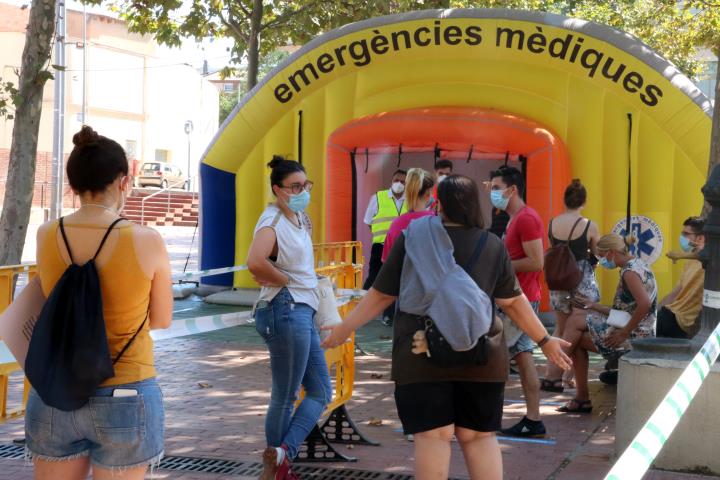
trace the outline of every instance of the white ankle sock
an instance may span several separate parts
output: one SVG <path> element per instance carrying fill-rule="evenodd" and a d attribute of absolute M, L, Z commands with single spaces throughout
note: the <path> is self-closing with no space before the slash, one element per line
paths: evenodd
<path fill-rule="evenodd" d="M 278 466 L 281 465 L 285 458 L 286 453 L 284 449 L 280 447 L 276 447 L 277 455 L 277 457 L 276 462 Z"/>

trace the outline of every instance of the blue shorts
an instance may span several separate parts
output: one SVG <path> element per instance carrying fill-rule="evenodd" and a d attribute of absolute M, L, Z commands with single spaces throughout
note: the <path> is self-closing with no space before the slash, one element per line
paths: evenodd
<path fill-rule="evenodd" d="M 162 393 L 155 379 L 151 378 L 140 382 L 99 388 L 87 404 L 78 410 L 67 412 L 46 405 L 33 389 L 30 393 L 26 407 L 25 424 L 26 445 L 31 457 L 53 461 L 71 460 L 80 457 L 89 456 L 93 465 L 107 469 L 136 467 L 157 464 L 162 459 L 164 443 L 164 414 Z M 137 396 L 113 397 L 113 391 L 120 388 L 137 390 Z"/>
<path fill-rule="evenodd" d="M 525 333 L 523 332 L 515 343 L 515 344 L 509 347 L 509 353 L 510 359 L 515 358 L 519 354 L 524 352 L 528 352 L 532 353 L 536 346 L 535 342 Z M 534 312 L 537 314 L 539 310 L 540 302 L 536 301 L 531 301 L 530 303 L 532 307 Z"/>

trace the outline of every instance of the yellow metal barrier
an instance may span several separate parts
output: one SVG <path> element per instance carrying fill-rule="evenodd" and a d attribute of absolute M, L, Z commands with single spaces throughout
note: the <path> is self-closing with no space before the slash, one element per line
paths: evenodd
<path fill-rule="evenodd" d="M 344 406 L 352 396 L 354 384 L 355 371 L 354 358 L 355 344 L 353 335 L 350 341 L 340 346 L 324 351 L 331 377 L 334 381 L 334 396 L 323 414 L 329 418 L 321 428 L 326 435 L 329 430 L 347 429 L 347 421 L 351 423 Z M 320 275 L 327 276 L 336 287 L 342 289 L 355 289 L 361 285 L 363 264 L 362 247 L 361 242 L 339 242 L 313 245 L 316 263 L 316 272 Z M 9 374 L 21 369 L 16 362 L 0 364 L 0 422 L 23 415 L 30 384 L 25 380 L 23 399 L 21 408 L 6 413 Z M 35 264 L 18 266 L 0 267 L 0 314 L 12 302 L 14 280 L 17 275 L 27 273 L 31 279 L 36 273 Z M 330 453 L 323 448 L 322 461 L 330 461 L 347 458 L 338 453 Z M 339 307 L 340 316 L 344 318 L 357 301 L 353 300 Z M 372 443 L 356 432 L 351 439 L 354 443 Z M 318 460 L 317 455 L 313 448 L 309 446 L 306 460 Z M 342 442 L 343 438 L 337 435 L 333 440 Z M 362 440 L 357 440 L 358 435 Z"/>
<path fill-rule="evenodd" d="M 351 241 L 347 242 L 323 243 L 313 245 L 315 264 L 318 268 L 326 266 L 337 265 L 355 265 L 361 267 L 364 263 L 362 245 L 360 241 Z"/>
<path fill-rule="evenodd" d="M 338 407 L 346 403 L 351 397 L 353 392 L 355 371 L 354 360 L 354 347 L 354 334 L 350 341 L 340 346 L 325 351 L 325 357 L 332 379 L 334 372 L 335 385 L 333 398 L 323 414 L 329 414 Z M 354 289 L 358 284 L 355 265 L 335 265 L 316 268 L 317 274 L 329 277 L 334 285 L 342 289 Z M 344 318 L 353 307 L 356 302 L 352 301 L 339 307 L 340 316 Z"/>
<path fill-rule="evenodd" d="M 30 386 L 26 378 L 24 384 L 22 401 L 20 407 L 8 411 L 8 400 L 9 378 L 12 373 L 20 370 L 20 365 L 16 362 L 7 362 L 5 363 L 0 363 L 0 423 L 24 415 L 28 395 Z M 0 267 L 0 314 L 11 304 L 13 296 L 14 288 L 17 277 L 24 274 L 28 274 L 28 280 L 32 279 L 36 274 L 36 265 L 15 265 L 11 266 Z"/>

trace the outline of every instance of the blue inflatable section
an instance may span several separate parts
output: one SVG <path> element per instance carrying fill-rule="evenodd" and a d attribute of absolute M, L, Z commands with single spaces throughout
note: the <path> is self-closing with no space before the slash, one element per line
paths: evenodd
<path fill-rule="evenodd" d="M 226 172 L 201 163 L 200 167 L 201 193 L 200 211 L 202 227 L 202 243 L 201 266 L 202 270 L 227 267 L 235 265 L 235 230 L 236 226 L 235 189 L 235 174 Z M 232 286 L 233 282 L 233 273 L 203 277 L 202 283 L 207 285 Z"/>

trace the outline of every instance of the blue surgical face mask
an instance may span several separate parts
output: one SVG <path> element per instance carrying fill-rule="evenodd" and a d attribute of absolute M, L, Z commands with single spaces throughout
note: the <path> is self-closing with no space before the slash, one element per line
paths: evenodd
<path fill-rule="evenodd" d="M 509 197 L 504 197 L 505 190 L 491 190 L 490 195 L 491 202 L 493 206 L 501 210 L 505 210 L 507 208 L 509 201 Z"/>
<path fill-rule="evenodd" d="M 694 247 L 690 241 L 684 236 L 682 235 L 681 234 L 679 240 L 681 249 L 685 252 L 690 252 L 692 251 Z"/>
<path fill-rule="evenodd" d="M 617 268 L 617 266 L 614 260 L 613 261 L 609 261 L 606 257 L 600 257 L 599 260 L 599 264 L 604 268 L 609 269 L 613 269 Z"/>
<path fill-rule="evenodd" d="M 307 190 L 303 190 L 300 194 L 293 194 L 289 195 L 288 206 L 293 212 L 297 213 L 306 209 L 309 203 L 310 199 L 310 194 Z"/>

